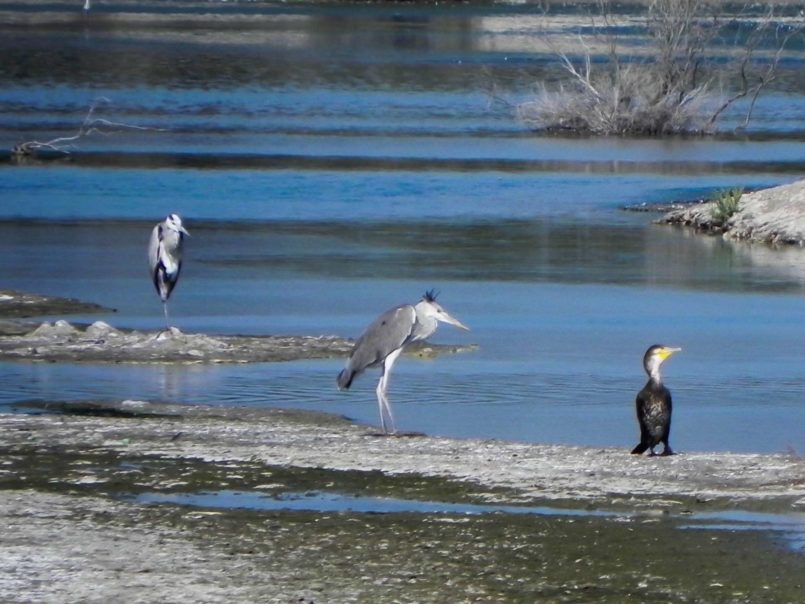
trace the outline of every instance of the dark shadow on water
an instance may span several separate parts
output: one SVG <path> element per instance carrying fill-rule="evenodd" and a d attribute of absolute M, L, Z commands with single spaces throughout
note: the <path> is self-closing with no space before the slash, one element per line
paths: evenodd
<path fill-rule="evenodd" d="M 294 170 L 444 172 L 476 172 L 480 171 L 510 173 L 562 172 L 606 175 L 652 173 L 666 175 L 696 175 L 762 173 L 782 175 L 797 175 L 805 172 L 805 162 L 791 161 L 758 161 L 704 162 L 667 161 L 663 162 L 505 159 L 479 158 L 436 158 L 426 154 L 422 157 L 405 157 L 315 156 L 225 153 L 215 154 L 183 153 L 130 153 L 124 152 L 108 153 L 80 152 L 67 155 L 51 154 L 41 157 L 0 155 L 0 164 L 23 165 L 37 165 L 62 164 L 86 168 L 116 168 L 139 169 L 175 168 L 205 170 Z"/>
<path fill-rule="evenodd" d="M 805 257 L 796 249 L 774 250 L 766 247 L 731 243 L 717 237 L 697 235 L 679 228 L 640 222 L 602 226 L 574 220 L 501 220 L 459 222 L 351 223 L 275 223 L 243 227 L 252 233 L 239 235 L 250 242 L 247 251 L 224 253 L 209 264 L 230 269 L 255 270 L 282 270 L 312 275 L 356 278 L 456 280 L 502 282 L 540 282 L 667 286 L 714 291 L 799 291 L 805 281 Z M 288 236 L 287 246 L 275 245 Z"/>
<path fill-rule="evenodd" d="M 408 280 L 423 282 L 557 283 L 570 284 L 639 285 L 706 291 L 743 292 L 798 292 L 805 287 L 805 256 L 797 247 L 776 248 L 725 241 L 721 238 L 696 234 L 682 228 L 651 224 L 651 215 L 622 212 L 620 221 L 600 225 L 582 218 L 484 219 L 470 218 L 382 221 L 365 219 L 329 221 L 194 221 L 194 263 L 212 283 L 236 277 L 271 280 L 282 274 L 331 279 Z M 152 224 L 135 221 L 94 221 L 0 220 L 0 259 L 12 265 L 21 252 L 30 255 L 26 271 L 45 276 L 60 274 L 66 257 L 74 267 L 86 265 L 101 248 L 107 255 L 105 268 L 111 276 L 123 272 L 140 278 L 139 265 L 132 265 L 131 257 L 142 253 L 143 237 Z"/>

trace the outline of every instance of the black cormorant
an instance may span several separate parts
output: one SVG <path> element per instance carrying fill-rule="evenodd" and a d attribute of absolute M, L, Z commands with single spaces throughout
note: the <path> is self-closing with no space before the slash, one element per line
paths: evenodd
<path fill-rule="evenodd" d="M 631 454 L 641 454 L 648 450 L 654 455 L 654 447 L 661 443 L 665 446 L 661 455 L 673 455 L 669 442 L 672 408 L 672 400 L 671 393 L 662 382 L 660 371 L 661 364 L 670 356 L 682 349 L 668 347 L 660 345 L 653 345 L 646 352 L 643 359 L 643 366 L 650 378 L 643 389 L 637 394 L 636 401 L 637 416 L 640 427 L 640 443 L 632 450 Z"/>

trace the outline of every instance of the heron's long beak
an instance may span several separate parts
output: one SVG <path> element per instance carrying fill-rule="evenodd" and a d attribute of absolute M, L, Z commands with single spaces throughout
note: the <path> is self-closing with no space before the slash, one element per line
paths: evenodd
<path fill-rule="evenodd" d="M 189 237 L 190 235 L 190 233 L 182 226 L 181 225 L 178 229 L 180 232 Z"/>
<path fill-rule="evenodd" d="M 442 321 L 450 324 L 467 331 L 470 331 L 470 328 L 465 325 L 445 311 L 443 311 L 441 316 L 438 318 Z"/>

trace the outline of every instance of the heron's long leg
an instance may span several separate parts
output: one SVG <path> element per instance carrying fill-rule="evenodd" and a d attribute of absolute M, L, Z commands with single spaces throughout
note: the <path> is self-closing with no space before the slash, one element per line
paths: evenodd
<path fill-rule="evenodd" d="M 167 301 L 163 301 L 163 309 L 165 318 L 166 326 L 166 330 L 170 330 L 169 318 Z"/>
<path fill-rule="evenodd" d="M 383 374 L 378 382 L 376 390 L 381 427 L 385 435 L 389 433 L 388 432 L 385 421 L 385 409 L 388 404 L 388 402 L 383 391 L 384 377 Z"/>
<path fill-rule="evenodd" d="M 388 433 L 385 426 L 384 413 L 387 415 L 391 425 L 391 434 L 396 433 L 396 428 L 390 404 L 387 395 L 388 381 L 391 369 L 396 360 L 401 353 L 402 349 L 400 348 L 389 354 L 384 360 L 381 377 L 378 384 L 377 389 L 378 402 L 381 419 L 381 425 L 385 433 Z"/>
<path fill-rule="evenodd" d="M 389 433 L 393 434 L 396 433 L 396 426 L 395 422 L 389 401 L 385 391 L 381 392 L 382 399 L 382 403 L 389 421 L 391 428 Z M 384 431 L 386 431 L 385 428 L 384 426 Z"/>

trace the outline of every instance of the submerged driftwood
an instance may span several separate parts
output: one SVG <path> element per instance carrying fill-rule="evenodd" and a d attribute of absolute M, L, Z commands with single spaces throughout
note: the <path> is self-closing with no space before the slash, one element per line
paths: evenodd
<path fill-rule="evenodd" d="M 716 203 L 712 201 L 700 203 L 666 213 L 659 221 L 661 223 L 688 226 L 707 233 L 722 234 L 725 239 L 740 240 L 763 243 L 805 245 L 805 179 L 793 183 L 743 194 L 736 212 L 724 222 L 715 216 Z"/>

